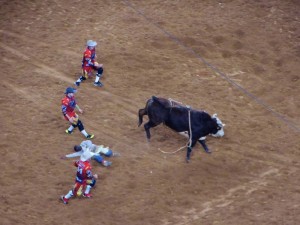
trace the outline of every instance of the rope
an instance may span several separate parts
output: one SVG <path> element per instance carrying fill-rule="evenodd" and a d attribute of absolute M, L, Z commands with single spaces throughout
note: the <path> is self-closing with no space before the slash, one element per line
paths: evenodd
<path fill-rule="evenodd" d="M 172 107 L 175 106 L 174 102 L 178 104 L 179 105 L 184 106 L 184 104 L 171 98 L 167 99 L 169 100 L 170 104 Z M 189 108 L 189 106 L 185 106 L 188 108 Z"/>

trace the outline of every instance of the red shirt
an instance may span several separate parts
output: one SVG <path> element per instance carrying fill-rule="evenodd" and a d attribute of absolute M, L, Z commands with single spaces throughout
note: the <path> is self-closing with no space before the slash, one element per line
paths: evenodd
<path fill-rule="evenodd" d="M 83 183 L 88 179 L 92 179 L 93 177 L 91 169 L 91 166 L 89 161 L 85 161 L 85 162 L 79 160 L 74 163 L 74 164 L 77 168 L 76 182 Z"/>
<path fill-rule="evenodd" d="M 88 48 L 86 48 L 83 54 L 82 65 L 83 68 L 90 67 L 94 65 L 96 55 L 95 48 L 92 49 L 92 50 Z"/>
<path fill-rule="evenodd" d="M 63 115 L 64 115 L 74 112 L 76 105 L 77 104 L 75 98 L 73 97 L 69 98 L 71 97 L 65 96 L 62 100 L 62 104 L 61 108 Z"/>

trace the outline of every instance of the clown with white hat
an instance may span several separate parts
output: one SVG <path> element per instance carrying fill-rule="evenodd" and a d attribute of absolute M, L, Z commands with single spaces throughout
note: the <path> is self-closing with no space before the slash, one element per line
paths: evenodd
<path fill-rule="evenodd" d="M 86 43 L 86 48 L 83 54 L 82 65 L 82 75 L 73 83 L 77 86 L 80 86 L 81 82 L 89 78 L 93 75 L 93 71 L 96 71 L 94 86 L 101 87 L 104 85 L 100 82 L 100 78 L 102 77 L 103 71 L 103 64 L 99 64 L 96 60 L 96 50 L 97 42 L 93 40 L 88 40 Z"/>

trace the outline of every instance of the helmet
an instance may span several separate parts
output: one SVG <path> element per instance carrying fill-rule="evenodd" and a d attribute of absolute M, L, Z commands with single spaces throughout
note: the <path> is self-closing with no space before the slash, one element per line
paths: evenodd
<path fill-rule="evenodd" d="M 79 145 L 75 145 L 74 147 L 74 151 L 77 152 L 81 151 L 82 149 L 83 148 Z"/>
<path fill-rule="evenodd" d="M 97 42 L 92 40 L 88 40 L 86 45 L 89 47 L 93 47 L 97 46 Z"/>
<path fill-rule="evenodd" d="M 74 93 L 78 92 L 77 91 L 75 88 L 69 87 L 67 88 L 66 89 L 65 94 Z"/>

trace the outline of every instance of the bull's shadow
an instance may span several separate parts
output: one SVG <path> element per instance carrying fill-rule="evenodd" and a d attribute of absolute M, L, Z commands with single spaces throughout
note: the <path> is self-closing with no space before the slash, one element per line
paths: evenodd
<path fill-rule="evenodd" d="M 144 126 L 146 133 L 147 139 L 150 140 L 151 136 L 150 132 L 150 128 L 154 127 L 162 123 L 170 128 L 175 131 L 182 134 L 187 134 L 189 138 L 189 143 L 187 147 L 186 161 L 189 162 L 192 150 L 198 140 L 202 146 L 207 153 L 211 152 L 207 146 L 205 142 L 205 138 L 207 135 L 211 135 L 215 137 L 221 137 L 224 135 L 224 131 L 223 127 L 226 125 L 217 117 L 217 113 L 211 116 L 207 113 L 208 112 L 195 110 L 181 104 L 175 101 L 159 97 L 154 96 L 147 100 L 145 108 L 139 110 L 138 114 L 139 118 L 138 127 L 143 123 L 143 116 L 146 115 L 148 116 L 149 120 Z"/>

